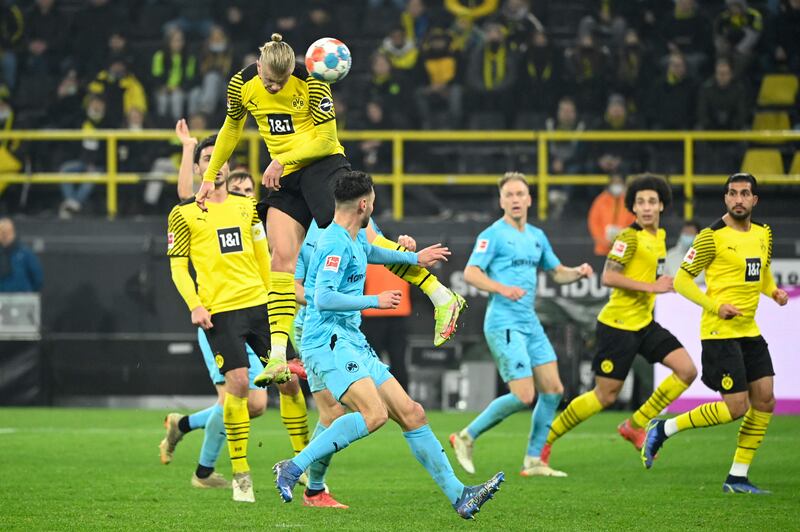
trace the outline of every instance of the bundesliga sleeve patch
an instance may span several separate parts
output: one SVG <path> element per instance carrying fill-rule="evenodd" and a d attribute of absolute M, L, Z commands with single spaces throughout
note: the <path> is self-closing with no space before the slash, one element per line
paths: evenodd
<path fill-rule="evenodd" d="M 690 247 L 683 259 L 683 263 L 684 262 L 688 264 L 692 264 L 697 252 L 696 251 L 693 247 Z"/>
<path fill-rule="evenodd" d="M 339 267 L 340 263 L 340 256 L 330 255 L 326 257 L 325 264 L 323 268 L 324 271 L 329 271 L 338 272 Z"/>
<path fill-rule="evenodd" d="M 174 247 L 175 241 L 175 236 L 173 232 L 169 232 L 167 236 L 167 240 L 168 250 L 170 250 Z"/>
<path fill-rule="evenodd" d="M 251 230 L 253 241 L 257 241 L 265 239 L 266 235 L 263 226 L 259 223 L 252 226 Z"/>
<path fill-rule="evenodd" d="M 616 240 L 613 246 L 611 251 L 611 255 L 621 258 L 623 258 L 626 250 L 628 246 L 624 241 L 620 240 Z"/>
<path fill-rule="evenodd" d="M 476 244 L 475 251 L 477 253 L 484 253 L 488 250 L 489 240 L 487 239 L 479 239 Z"/>
<path fill-rule="evenodd" d="M 323 112 L 323 113 L 327 113 L 331 111 L 333 108 L 333 104 L 332 100 L 328 97 L 326 96 L 321 99 L 319 103 L 319 110 Z"/>

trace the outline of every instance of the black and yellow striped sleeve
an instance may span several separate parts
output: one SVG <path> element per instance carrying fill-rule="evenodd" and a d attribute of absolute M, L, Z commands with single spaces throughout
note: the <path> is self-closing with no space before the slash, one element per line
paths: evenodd
<path fill-rule="evenodd" d="M 309 105 L 312 117 L 313 124 L 316 126 L 335 119 L 336 117 L 330 85 L 310 77 L 306 79 L 308 88 L 309 98 Z"/>
<path fill-rule="evenodd" d="M 693 277 L 698 276 L 714 259 L 716 255 L 716 248 L 713 229 L 709 228 L 704 228 L 697 236 L 685 256 L 680 267 Z"/>
<path fill-rule="evenodd" d="M 630 262 L 636 251 L 638 243 L 637 230 L 632 227 L 628 227 L 621 232 L 616 238 L 606 258 L 612 260 L 624 266 Z"/>
<path fill-rule="evenodd" d="M 244 82 L 242 74 L 242 70 L 232 77 L 228 84 L 227 91 L 227 116 L 234 120 L 242 120 L 245 116 L 246 110 L 243 104 L 242 94 Z"/>
<path fill-rule="evenodd" d="M 189 257 L 191 235 L 189 226 L 184 217 L 180 206 L 175 206 L 171 212 L 168 219 L 167 254 L 170 257 Z"/>
<path fill-rule="evenodd" d="M 773 234 L 772 230 L 770 226 L 765 224 L 764 228 L 767 234 L 767 252 L 766 267 L 770 267 L 773 254 Z"/>

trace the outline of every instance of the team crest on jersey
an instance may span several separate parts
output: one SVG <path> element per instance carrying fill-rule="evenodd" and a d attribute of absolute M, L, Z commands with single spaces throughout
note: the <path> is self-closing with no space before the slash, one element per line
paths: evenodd
<path fill-rule="evenodd" d="M 728 391 L 729 390 L 733 387 L 734 382 L 732 378 L 729 374 L 725 374 L 722 379 L 721 382 L 721 386 L 724 390 Z"/>
<path fill-rule="evenodd" d="M 330 97 L 325 97 L 320 100 L 319 105 L 319 110 L 323 112 L 323 113 L 327 113 L 331 111 L 333 108 L 333 103 Z"/>
<path fill-rule="evenodd" d="M 295 95 L 292 100 L 291 104 L 294 110 L 300 110 L 305 106 L 305 102 L 301 95 Z"/>
<path fill-rule="evenodd" d="M 613 371 L 614 367 L 614 363 L 610 359 L 606 359 L 601 362 L 600 368 L 602 372 L 606 374 L 610 374 Z"/>
<path fill-rule="evenodd" d="M 174 245 L 175 236 L 173 232 L 169 232 L 167 236 L 167 240 L 168 250 L 173 249 Z"/>
<path fill-rule="evenodd" d="M 350 361 L 346 363 L 345 368 L 348 372 L 353 373 L 357 372 L 359 368 L 359 365 L 354 361 Z"/>
<path fill-rule="evenodd" d="M 627 248 L 627 243 L 621 240 L 616 240 L 613 246 L 610 254 L 621 258 L 624 257 L 625 252 Z"/>
<path fill-rule="evenodd" d="M 250 213 L 248 208 L 243 205 L 239 205 L 240 214 L 243 219 L 247 219 L 250 217 Z"/>
<path fill-rule="evenodd" d="M 322 270 L 329 271 L 338 272 L 339 267 L 340 263 L 340 256 L 330 255 L 326 257 L 325 264 Z"/>
<path fill-rule="evenodd" d="M 690 247 L 685 256 L 683 260 L 683 262 L 687 263 L 688 264 L 692 264 L 697 252 L 696 251 L 693 247 Z"/>
<path fill-rule="evenodd" d="M 484 253 L 488 250 L 489 240 L 487 239 L 479 239 L 476 244 L 475 251 L 475 252 L 480 253 Z"/>

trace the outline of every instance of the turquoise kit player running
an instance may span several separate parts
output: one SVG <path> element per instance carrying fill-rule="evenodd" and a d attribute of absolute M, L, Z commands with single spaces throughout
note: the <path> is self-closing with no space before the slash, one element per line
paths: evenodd
<path fill-rule="evenodd" d="M 465 279 L 469 284 L 490 293 L 484 324 L 484 334 L 501 376 L 511 392 L 497 398 L 463 430 L 449 437 L 459 463 L 470 474 L 475 472 L 472 457 L 474 440 L 515 412 L 528 408 L 533 404 L 537 389 L 540 395 L 532 414 L 530 436 L 521 474 L 525 476 L 567 476 L 562 472 L 553 470 L 540 458 L 550 426 L 563 393 L 555 353 L 534 310 L 538 270 L 552 272 L 554 281 L 560 284 L 572 283 L 593 274 L 592 267 L 586 263 L 574 268 L 565 267 L 560 263 L 543 231 L 527 223 L 527 214 L 532 201 L 524 174 L 509 171 L 499 181 L 500 205 L 505 215 L 479 235 L 465 270 Z"/>
<path fill-rule="evenodd" d="M 305 450 L 290 460 L 281 461 L 274 466 L 278 491 L 285 502 L 293 500 L 292 490 L 302 472 L 317 461 L 325 461 L 334 453 L 383 426 L 389 417 L 398 422 L 414 455 L 428 471 L 461 517 L 470 519 L 497 490 L 504 478 L 501 472 L 482 485 L 466 487 L 457 479 L 441 446 L 429 426 L 423 408 L 410 398 L 364 340 L 359 330 L 361 310 L 367 308 L 395 308 L 400 302 L 400 291 L 387 291 L 375 296 L 364 296 L 363 291 L 367 262 L 430 265 L 447 258 L 449 251 L 437 244 L 415 253 L 378 249 L 358 238 L 359 230 L 367 226 L 373 209 L 374 193 L 370 176 L 361 172 L 347 172 L 337 180 L 334 190 L 336 205 L 334 221 L 320 236 L 310 262 L 307 276 L 314 277 L 313 289 L 306 292 L 308 305 L 301 347 L 310 383 L 320 382 L 339 402 L 353 411 L 335 419 L 327 429 L 317 432 Z"/>

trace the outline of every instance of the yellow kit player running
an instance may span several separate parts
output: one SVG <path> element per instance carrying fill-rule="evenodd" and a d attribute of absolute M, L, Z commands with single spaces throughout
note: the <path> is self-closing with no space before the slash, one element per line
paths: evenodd
<path fill-rule="evenodd" d="M 269 335 L 266 288 L 269 277 L 269 256 L 264 228 L 257 214 L 254 199 L 227 192 L 224 179 L 218 177 L 204 212 L 192 200 L 185 201 L 171 210 L 168 223 L 168 249 L 173 281 L 190 310 L 192 323 L 203 328 L 214 355 L 214 360 L 225 381 L 225 398 L 223 408 L 223 419 L 233 471 L 233 500 L 243 502 L 255 502 L 247 457 L 250 423 L 248 408 L 249 363 L 245 345 L 249 345 L 257 355 L 266 356 L 269 349 Z M 195 268 L 199 294 L 189 272 L 189 259 Z"/>
<path fill-rule="evenodd" d="M 248 113 L 253 116 L 266 143 L 272 160 L 263 175 L 262 183 L 271 191 L 265 201 L 267 228 L 272 254 L 269 300 L 272 351 L 267 365 L 257 381 L 259 385 L 284 382 L 289 376 L 286 360 L 286 349 L 296 308 L 294 274 L 297 259 L 304 236 L 313 218 L 322 229 L 330 225 L 334 210 L 332 184 L 338 176 L 351 169 L 337 135 L 335 108 L 329 85 L 308 76 L 303 67 L 296 64 L 294 50 L 277 34 L 273 34 L 270 41 L 262 46 L 259 60 L 233 76 L 227 90 L 227 117 L 219 133 L 215 150 L 196 199 L 201 208 L 211 191 L 215 174 L 236 147 Z M 426 268 L 405 266 L 395 268 L 395 273 L 423 290 L 434 304 L 436 322 L 434 344 L 440 345 L 449 339 L 455 331 L 458 316 L 465 305 L 463 298 L 446 288 Z M 398 245 L 369 230 L 368 239 L 372 245 L 396 250 Z"/>
<path fill-rule="evenodd" d="M 702 349 L 702 381 L 710 388 L 721 393 L 723 401 L 707 403 L 669 420 L 653 420 L 648 427 L 646 442 L 641 454 L 645 467 L 650 469 L 654 457 L 668 437 L 685 430 L 725 424 L 744 416 L 738 435 L 737 446 L 732 466 L 723 485 L 723 492 L 764 494 L 770 492 L 756 487 L 748 479 L 749 467 L 764 437 L 775 406 L 773 391 L 774 372 L 768 347 L 754 319 L 761 293 L 765 294 L 782 306 L 788 303 L 788 294 L 777 286 L 770 270 L 773 242 L 771 227 L 751 221 L 752 210 L 758 201 L 756 180 L 751 174 L 739 173 L 729 177 L 726 183 L 724 199 L 727 211 L 723 217 L 699 233 L 686 255 L 675 280 L 676 291 L 703 308 L 700 330 Z M 705 294 L 692 280 L 704 270 L 708 289 Z"/>
<path fill-rule="evenodd" d="M 666 252 L 665 231 L 659 227 L 661 212 L 671 203 L 671 191 L 668 184 L 659 177 L 644 175 L 633 180 L 626 191 L 625 206 L 636 215 L 636 221 L 618 235 L 607 258 L 602 278 L 603 284 L 612 288 L 610 299 L 598 316 L 596 332 L 596 353 L 593 363 L 596 384 L 594 389 L 575 398 L 553 422 L 542 455 L 542 460 L 547 462 L 554 442 L 577 425 L 615 402 L 637 353 L 641 355 L 651 364 L 660 363 L 674 371 L 654 391 L 644 404 L 618 427 L 620 435 L 631 442 L 638 449 L 642 448 L 645 435 L 644 427 L 683 392 L 696 378 L 697 371 L 690 357 L 677 338 L 653 319 L 655 295 L 672 291 L 673 278 L 663 275 Z"/>

